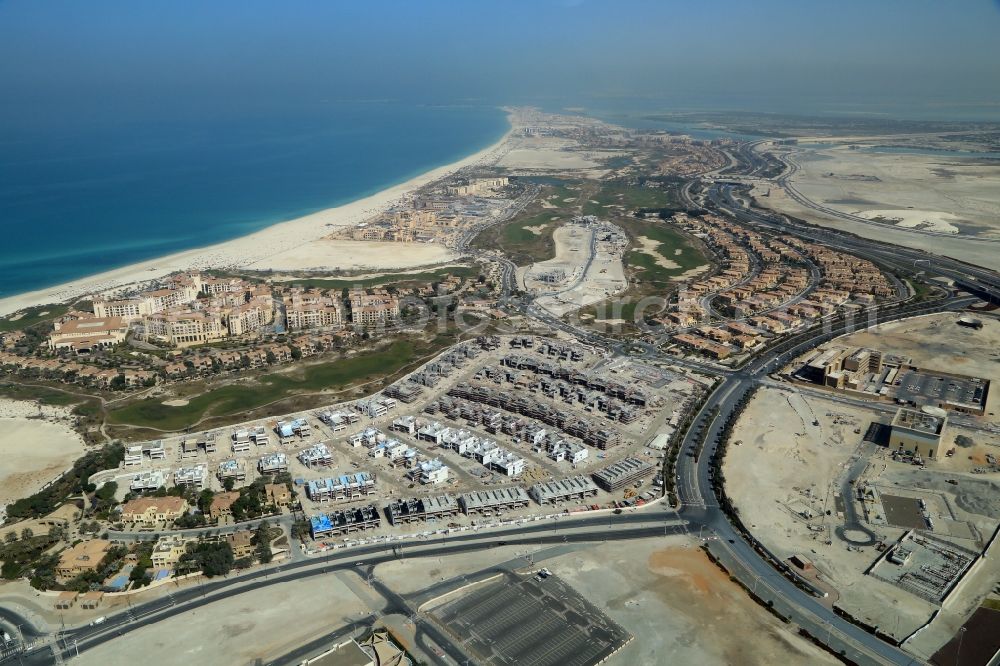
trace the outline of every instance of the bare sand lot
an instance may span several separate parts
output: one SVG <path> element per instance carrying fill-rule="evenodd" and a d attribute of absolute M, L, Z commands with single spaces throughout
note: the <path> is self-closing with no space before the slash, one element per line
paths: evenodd
<path fill-rule="evenodd" d="M 821 150 L 796 151 L 795 159 L 800 169 L 791 179 L 798 190 L 807 197 L 831 208 L 871 219 L 882 214 L 888 224 L 894 224 L 887 218 L 902 217 L 899 226 L 921 226 L 921 220 L 927 220 L 922 229 L 1000 238 L 1000 165 L 953 157 L 918 154 L 891 154 L 848 149 L 845 145 Z"/>
<path fill-rule="evenodd" d="M 667 543 L 661 539 L 629 542 L 627 546 L 611 543 L 590 550 L 570 554 L 546 565 L 637 638 L 608 662 L 614 664 L 712 664 L 837 663 L 833 658 L 794 634 L 792 630 L 757 605 L 692 543 L 678 540 Z"/>
<path fill-rule="evenodd" d="M 0 507 L 33 493 L 71 466 L 76 459 L 83 455 L 85 448 L 83 439 L 66 424 L 65 413 L 62 418 L 50 408 L 44 408 L 44 418 L 27 418 L 39 414 L 38 408 L 31 403 L 0 401 L 0 459 L 4 460 L 0 468 Z"/>
<path fill-rule="evenodd" d="M 339 578 L 331 573 L 318 581 L 314 579 L 284 583 L 232 597 L 132 632 L 127 639 L 111 641 L 84 653 L 74 661 L 82 665 L 130 666 L 151 656 L 158 666 L 190 666 L 196 664 L 252 664 L 259 660 L 268 661 L 277 658 L 318 637 L 369 614 L 366 608 Z"/>
<path fill-rule="evenodd" d="M 458 256 L 444 245 L 429 243 L 407 243 L 319 239 L 304 244 L 298 247 L 280 252 L 246 266 L 253 270 L 345 270 L 368 269 L 405 269 L 451 261 Z"/>
<path fill-rule="evenodd" d="M 870 219 L 885 218 L 868 223 L 832 217 L 801 204 L 787 196 L 782 188 L 766 183 L 754 186 L 753 193 L 758 205 L 820 225 L 845 231 L 863 237 L 940 254 L 995 270 L 1000 270 L 1000 254 L 996 240 L 1000 238 L 1000 165 L 986 164 L 971 160 L 930 155 L 872 153 L 840 148 L 797 150 L 798 172 L 792 176 L 792 183 L 804 195 L 820 205 Z M 937 235 L 917 233 L 913 229 L 942 232 Z M 959 232 L 951 233 L 951 226 Z"/>
<path fill-rule="evenodd" d="M 606 663 L 617 666 L 674 663 L 710 664 L 837 663 L 834 659 L 803 639 L 755 603 L 696 547 L 693 539 L 675 537 L 581 546 L 551 557 L 549 548 L 529 550 L 536 552 L 535 567 L 547 567 L 636 637 Z M 525 553 L 525 548 L 506 547 L 437 560 L 413 560 L 380 565 L 375 574 L 396 590 L 412 592 L 443 579 L 486 569 Z"/>
<path fill-rule="evenodd" d="M 981 331 L 958 325 L 961 314 L 943 313 L 912 318 L 884 324 L 839 338 L 832 344 L 871 347 L 887 352 L 910 356 L 918 366 L 1000 380 L 1000 321 L 990 316 L 978 317 L 983 325 Z"/>
<path fill-rule="evenodd" d="M 598 169 L 601 165 L 577 149 L 579 144 L 573 140 L 552 137 L 537 136 L 533 137 L 519 137 L 511 142 L 511 148 L 497 163 L 498 167 L 516 170 L 549 171 Z"/>
<path fill-rule="evenodd" d="M 847 406 L 795 391 L 766 388 L 759 391 L 734 430 L 723 468 L 727 490 L 744 522 L 757 538 L 783 560 L 797 554 L 812 560 L 823 581 L 835 587 L 839 597 L 831 600 L 869 622 L 882 626 L 884 613 L 892 613 L 895 621 L 884 629 L 898 636 L 907 634 L 926 622 L 935 608 L 928 602 L 883 581 L 864 575 L 865 569 L 880 555 L 872 546 L 851 548 L 834 533 L 843 523 L 843 507 L 839 500 L 840 484 L 849 473 L 867 426 L 877 415 L 870 410 Z M 901 529 L 881 527 L 875 533 L 887 541 L 902 535 Z"/>

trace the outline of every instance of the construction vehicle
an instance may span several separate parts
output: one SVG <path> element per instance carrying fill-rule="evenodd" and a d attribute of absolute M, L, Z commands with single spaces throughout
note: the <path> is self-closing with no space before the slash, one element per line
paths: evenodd
<path fill-rule="evenodd" d="M 630 499 L 636 495 L 636 491 L 634 488 L 630 487 L 625 489 L 624 495 L 623 499 Z"/>

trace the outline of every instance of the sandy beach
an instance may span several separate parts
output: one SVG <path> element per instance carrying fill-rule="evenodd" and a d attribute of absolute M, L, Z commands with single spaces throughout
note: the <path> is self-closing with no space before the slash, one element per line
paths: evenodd
<path fill-rule="evenodd" d="M 0 454 L 5 462 L 0 468 L 0 507 L 35 492 L 71 466 L 73 462 L 83 454 L 85 449 L 83 440 L 69 425 L 73 419 L 68 409 L 59 407 L 41 406 L 33 402 L 5 400 L 0 400 Z"/>
<path fill-rule="evenodd" d="M 110 290 L 130 284 L 156 279 L 179 270 L 241 268 L 290 270 L 371 268 L 376 269 L 402 269 L 452 259 L 454 255 L 439 246 L 431 246 L 425 251 L 415 251 L 411 244 L 405 252 L 357 253 L 362 241 L 320 241 L 336 227 L 351 226 L 379 214 L 420 188 L 466 167 L 496 163 L 506 153 L 517 115 L 509 113 L 511 128 L 500 140 L 484 149 L 453 163 L 431 170 L 412 179 L 356 201 L 270 226 L 248 235 L 220 243 L 122 267 L 60 285 L 0 299 L 0 317 L 30 306 L 60 302 Z"/>

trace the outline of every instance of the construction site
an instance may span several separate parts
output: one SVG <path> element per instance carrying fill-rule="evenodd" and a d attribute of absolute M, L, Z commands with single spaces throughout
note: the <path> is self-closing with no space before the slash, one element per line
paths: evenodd
<path fill-rule="evenodd" d="M 536 296 L 536 303 L 556 316 L 561 316 L 620 293 L 627 288 L 622 259 L 628 240 L 623 230 L 615 225 L 591 215 L 574 217 L 570 223 L 556 229 L 552 234 L 555 245 L 555 258 L 518 269 L 518 281 L 525 290 Z"/>
<path fill-rule="evenodd" d="M 575 342 L 529 336 L 484 337 L 455 346 L 373 396 L 302 413 L 129 445 L 123 465 L 94 475 L 93 482 L 117 481 L 120 495 L 179 485 L 218 491 L 282 473 L 292 479 L 296 502 L 310 519 L 315 550 L 330 548 L 334 538 L 348 539 L 358 533 L 413 532 L 433 525 L 464 526 L 494 515 L 522 516 L 641 505 L 662 496 L 661 463 L 672 432 L 694 401 L 697 383 L 677 372 L 605 355 Z"/>
<path fill-rule="evenodd" d="M 759 390 L 732 434 L 723 467 L 727 492 L 743 522 L 755 537 L 799 574 L 829 593 L 826 602 L 902 641 L 932 620 L 944 623 L 978 601 L 989 588 L 964 579 L 983 580 L 996 573 L 994 565 L 982 556 L 991 548 L 998 528 L 996 486 L 989 476 L 1000 472 L 985 456 L 993 460 L 1000 438 L 982 427 L 974 427 L 975 416 L 957 415 L 948 419 L 916 411 L 919 425 L 901 417 L 908 409 L 879 403 L 847 402 L 822 390 L 787 386 Z M 945 437 L 939 457 L 899 449 L 898 438 L 914 436 Z M 953 443 L 970 441 L 969 448 Z"/>

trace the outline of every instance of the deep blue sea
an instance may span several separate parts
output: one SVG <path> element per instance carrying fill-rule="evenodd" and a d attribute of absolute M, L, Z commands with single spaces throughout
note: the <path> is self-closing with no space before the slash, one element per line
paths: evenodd
<path fill-rule="evenodd" d="M 58 284 L 120 266 L 237 237 L 278 222 L 355 200 L 477 151 L 497 141 L 508 128 L 505 113 L 494 107 L 432 107 L 383 102 L 330 104 L 306 110 L 266 114 L 215 114 L 165 122 L 83 123 L 15 131 L 0 128 L 0 297 Z"/>

